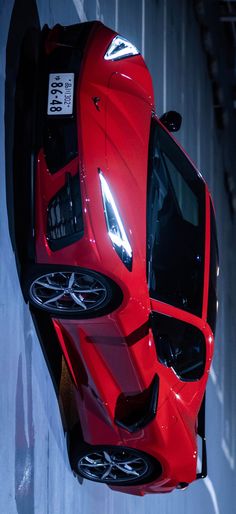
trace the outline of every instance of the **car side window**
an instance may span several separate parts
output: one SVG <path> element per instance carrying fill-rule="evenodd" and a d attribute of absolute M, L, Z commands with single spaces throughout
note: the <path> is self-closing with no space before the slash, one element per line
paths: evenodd
<path fill-rule="evenodd" d="M 205 367 L 206 357 L 206 349 L 205 338 L 202 332 L 196 327 L 185 322 L 172 317 L 153 312 L 151 316 L 151 326 L 156 347 L 157 355 L 159 361 L 166 366 L 172 368 L 181 380 L 188 381 L 198 380 L 203 376 Z"/>
<path fill-rule="evenodd" d="M 174 194 L 184 220 L 190 223 L 194 226 L 198 226 L 199 222 L 199 205 L 197 197 L 183 177 L 174 164 L 164 152 L 163 157 L 167 168 L 173 189 L 173 194 Z"/>
<path fill-rule="evenodd" d="M 188 311 L 201 317 L 202 311 L 204 268 L 205 224 L 205 187 L 203 182 L 199 177 L 190 162 L 179 147 L 156 121 L 152 127 L 149 154 L 149 168 L 147 190 L 147 271 L 150 295 L 156 299 Z"/>

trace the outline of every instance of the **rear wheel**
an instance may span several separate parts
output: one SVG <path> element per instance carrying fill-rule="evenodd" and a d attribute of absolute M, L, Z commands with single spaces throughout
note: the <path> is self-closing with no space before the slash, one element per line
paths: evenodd
<path fill-rule="evenodd" d="M 76 474 L 93 481 L 115 485 L 126 486 L 134 484 L 144 483 L 150 481 L 160 474 L 161 470 L 160 466 L 154 458 L 147 454 L 138 450 L 129 447 L 109 446 L 99 446 L 91 447 L 87 446 L 77 454 L 76 458 L 72 456 L 73 469 Z"/>
<path fill-rule="evenodd" d="M 83 268 L 63 266 L 35 266 L 34 270 L 28 275 L 25 285 L 26 295 L 31 304 L 60 318 L 86 318 L 99 316 L 111 311 L 116 307 L 121 295 L 119 288 L 109 279 L 99 273 Z"/>

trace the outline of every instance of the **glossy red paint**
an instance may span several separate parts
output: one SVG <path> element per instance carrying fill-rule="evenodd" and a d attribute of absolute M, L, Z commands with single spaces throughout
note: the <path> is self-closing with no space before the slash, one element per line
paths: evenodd
<path fill-rule="evenodd" d="M 115 281 L 122 288 L 123 302 L 113 313 L 96 318 L 84 320 L 52 319 L 55 330 L 73 380 L 84 440 L 91 445 L 110 444 L 135 448 L 150 454 L 162 464 L 162 474 L 158 479 L 146 484 L 122 487 L 112 486 L 115 490 L 141 495 L 156 492 L 169 492 L 181 482 L 191 483 L 196 477 L 197 455 L 196 420 L 204 394 L 213 353 L 213 334 L 206 321 L 210 262 L 210 203 L 208 190 L 205 186 L 206 213 L 205 236 L 205 265 L 202 318 L 198 317 L 185 311 L 150 298 L 146 275 L 146 200 L 148 149 L 151 121 L 154 109 L 154 98 L 151 78 L 144 62 L 140 55 L 116 61 L 104 61 L 104 54 L 114 36 L 114 32 L 97 22 L 92 31 L 85 50 L 76 91 L 77 127 L 79 155 L 53 175 L 48 169 L 43 148 L 39 151 L 36 181 L 36 225 L 36 264 L 59 264 L 85 267 L 103 274 Z M 165 366 L 157 359 L 155 343 L 148 321 L 152 311 L 171 316 L 197 327 L 204 334 L 206 345 L 206 363 L 204 375 L 200 380 L 192 382 L 182 382 L 172 369 Z M 46 237 L 47 227 L 47 211 L 50 200 L 64 184 L 67 171 L 73 176 L 79 171 L 80 176 L 84 229 L 84 236 L 78 241 L 57 251 L 51 251 Z M 160 382 L 157 415 L 146 427 L 133 433 L 118 427 L 114 422 L 117 399 L 121 393 L 138 393 L 149 386 L 155 374 L 159 376 Z M 134 255 L 132 272 L 128 271 L 114 249 L 107 233 L 98 169 L 103 171 L 121 213 Z M 58 29 L 50 32 L 46 44 L 46 50 L 49 55 L 57 46 Z M 93 102 L 94 97 L 99 97 L 99 109 Z"/>

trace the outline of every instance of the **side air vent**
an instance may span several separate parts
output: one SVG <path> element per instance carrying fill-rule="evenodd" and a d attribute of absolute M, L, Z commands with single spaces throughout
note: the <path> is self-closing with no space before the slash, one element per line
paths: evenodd
<path fill-rule="evenodd" d="M 159 387 L 159 378 L 156 374 L 149 387 L 141 392 L 141 393 L 126 395 L 122 393 L 118 398 L 115 413 L 115 423 L 122 428 L 132 433 L 137 431 L 143 428 L 155 418 L 157 408 Z"/>
<path fill-rule="evenodd" d="M 47 230 L 47 240 L 50 247 L 53 251 L 58 250 L 73 243 L 81 238 L 84 232 L 82 212 L 82 207 L 80 189 L 80 181 L 78 173 L 73 177 L 68 173 L 66 176 L 66 183 L 64 187 L 60 189 L 56 195 L 52 199 L 48 207 Z"/>

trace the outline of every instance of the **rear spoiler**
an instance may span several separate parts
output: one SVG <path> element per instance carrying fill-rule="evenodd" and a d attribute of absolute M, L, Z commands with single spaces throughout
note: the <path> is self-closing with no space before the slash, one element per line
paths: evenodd
<path fill-rule="evenodd" d="M 198 416 L 198 423 L 197 432 L 200 437 L 202 441 L 202 467 L 201 471 L 197 473 L 196 478 L 197 479 L 202 479 L 206 477 L 207 475 L 207 457 L 206 446 L 205 425 L 205 408 L 206 396 L 204 393 L 204 395 Z"/>

